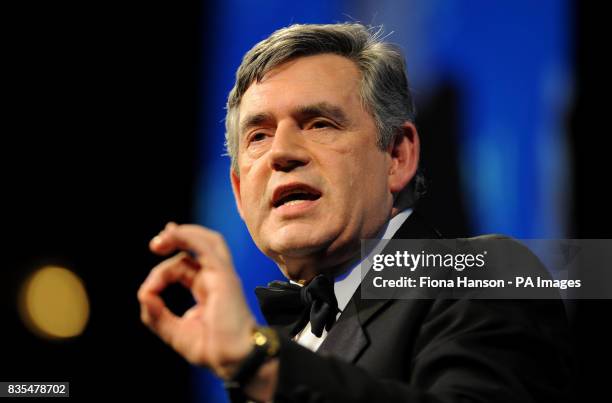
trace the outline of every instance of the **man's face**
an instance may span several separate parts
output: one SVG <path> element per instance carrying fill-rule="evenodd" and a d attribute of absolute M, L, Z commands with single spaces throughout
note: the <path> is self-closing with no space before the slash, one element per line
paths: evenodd
<path fill-rule="evenodd" d="M 357 250 L 361 238 L 373 237 L 390 216 L 393 202 L 389 178 L 391 155 L 376 146 L 377 131 L 373 117 L 363 107 L 359 96 L 360 74 L 353 61 L 337 55 L 324 54 L 299 58 L 273 69 L 259 82 L 251 85 L 242 98 L 239 113 L 239 147 L 238 156 L 239 176 L 232 171 L 232 182 L 239 211 L 258 247 L 279 264 L 289 277 L 295 278 L 303 265 L 323 261 L 327 267 L 340 264 Z"/>

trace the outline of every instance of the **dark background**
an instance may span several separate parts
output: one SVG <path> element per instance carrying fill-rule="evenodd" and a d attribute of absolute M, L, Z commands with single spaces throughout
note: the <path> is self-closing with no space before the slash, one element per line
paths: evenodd
<path fill-rule="evenodd" d="M 2 142 L 3 262 L 0 271 L 1 324 L 0 381 L 70 380 L 72 397 L 91 400 L 93 395 L 121 395 L 143 399 L 187 401 L 192 394 L 190 366 L 141 326 L 135 290 L 159 259 L 148 252 L 147 243 L 168 221 L 187 222 L 193 220 L 194 183 L 199 165 L 199 110 L 206 107 L 206 68 L 215 61 L 202 56 L 202 37 L 209 34 L 206 23 L 215 13 L 198 2 L 38 2 L 2 6 L 1 18 L 4 29 Z M 575 2 L 575 104 L 567 124 L 574 164 L 571 238 L 612 238 L 610 214 L 608 126 L 609 64 L 604 63 L 610 26 L 604 20 L 605 12 L 592 2 Z M 68 342 L 47 342 L 25 330 L 14 307 L 18 288 L 29 272 L 44 263 L 64 264 L 74 268 L 86 283 L 92 307 L 90 322 L 82 336 Z M 578 366 L 576 402 L 609 395 L 607 373 L 611 356 L 610 301 L 579 301 L 574 304 L 573 334 Z M 456 172 L 456 156 L 434 152 L 424 143 L 429 179 L 438 184 L 421 207 L 446 225 L 445 233 L 450 236 L 471 232 L 459 196 L 458 178 L 444 173 Z M 453 88 L 440 87 L 429 105 L 421 105 L 420 128 L 449 138 L 457 118 Z"/>
<path fill-rule="evenodd" d="M 8 53 L 3 54 L 4 64 L 9 66 L 3 124 L 3 187 L 5 240 L 2 279 L 0 380 L 70 380 L 72 396 L 81 401 L 92 401 L 97 396 L 131 396 L 143 400 L 187 401 L 191 394 L 189 365 L 157 339 L 140 322 L 136 291 L 150 269 L 160 260 L 148 251 L 148 241 L 170 220 L 187 223 L 191 218 L 192 186 L 197 168 L 196 126 L 198 114 L 199 46 L 202 9 L 198 2 L 74 2 L 25 2 L 1 12 L 8 25 Z M 69 342 L 48 343 L 24 329 L 15 309 L 16 290 L 30 270 L 45 262 L 66 264 L 84 279 L 91 301 L 90 322 L 83 335 Z"/>

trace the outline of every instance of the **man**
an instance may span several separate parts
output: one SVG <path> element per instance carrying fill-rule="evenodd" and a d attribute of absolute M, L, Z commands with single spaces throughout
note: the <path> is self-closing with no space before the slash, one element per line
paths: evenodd
<path fill-rule="evenodd" d="M 567 381 L 567 363 L 563 353 L 564 333 L 553 339 L 551 332 L 563 328 L 563 311 L 559 304 L 460 299 L 370 300 L 361 298 L 359 264 L 361 257 L 360 240 L 376 238 L 438 238 L 437 232 L 427 226 L 412 208 L 420 190 L 419 141 L 402 55 L 358 23 L 330 25 L 295 25 L 279 30 L 247 52 L 238 71 L 236 84 L 229 95 L 226 124 L 227 150 L 232 159 L 230 177 L 238 210 L 258 248 L 273 260 L 292 284 L 275 284 L 258 290 L 264 313 L 275 329 L 258 326 L 245 301 L 227 246 L 221 235 L 200 226 L 168 224 L 151 242 L 151 251 L 163 255 L 182 250 L 153 269 L 138 292 L 143 322 L 192 364 L 208 367 L 244 397 L 255 401 L 411 401 L 415 402 L 494 401 L 500 402 L 559 401 Z M 168 311 L 158 294 L 172 282 L 179 282 L 191 290 L 197 303 L 180 318 Z"/>

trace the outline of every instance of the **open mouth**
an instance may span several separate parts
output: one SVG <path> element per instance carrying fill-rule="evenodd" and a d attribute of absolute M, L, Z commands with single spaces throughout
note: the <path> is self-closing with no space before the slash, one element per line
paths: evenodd
<path fill-rule="evenodd" d="M 281 186 L 275 190 L 272 201 L 272 207 L 277 208 L 287 204 L 287 206 L 296 205 L 308 201 L 313 201 L 319 199 L 321 196 L 321 192 L 307 185 L 301 184 L 294 184 L 296 185 Z"/>

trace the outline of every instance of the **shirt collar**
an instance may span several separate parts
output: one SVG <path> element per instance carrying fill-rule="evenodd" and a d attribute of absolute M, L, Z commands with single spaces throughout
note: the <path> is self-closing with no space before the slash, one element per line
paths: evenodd
<path fill-rule="evenodd" d="M 361 270 L 359 270 L 361 263 L 369 258 L 379 249 L 375 246 L 366 257 L 362 258 L 348 270 L 334 279 L 334 292 L 337 299 L 339 311 L 343 311 L 346 306 L 361 282 Z M 383 235 L 375 237 L 378 239 L 391 239 L 406 220 L 412 214 L 413 209 L 409 208 L 399 213 L 388 221 L 378 233 Z M 290 283 L 302 286 L 300 283 L 290 280 Z"/>
<path fill-rule="evenodd" d="M 378 248 L 374 247 L 367 256 L 359 260 L 359 262 L 353 266 L 343 274 L 335 278 L 334 286 L 334 290 L 338 303 L 338 307 L 342 312 L 360 284 L 362 279 L 360 267 L 362 262 L 370 257 Z M 376 239 L 391 239 L 406 220 L 412 213 L 414 209 L 406 209 L 399 213 L 386 223 L 379 233 L 383 234 Z"/>

